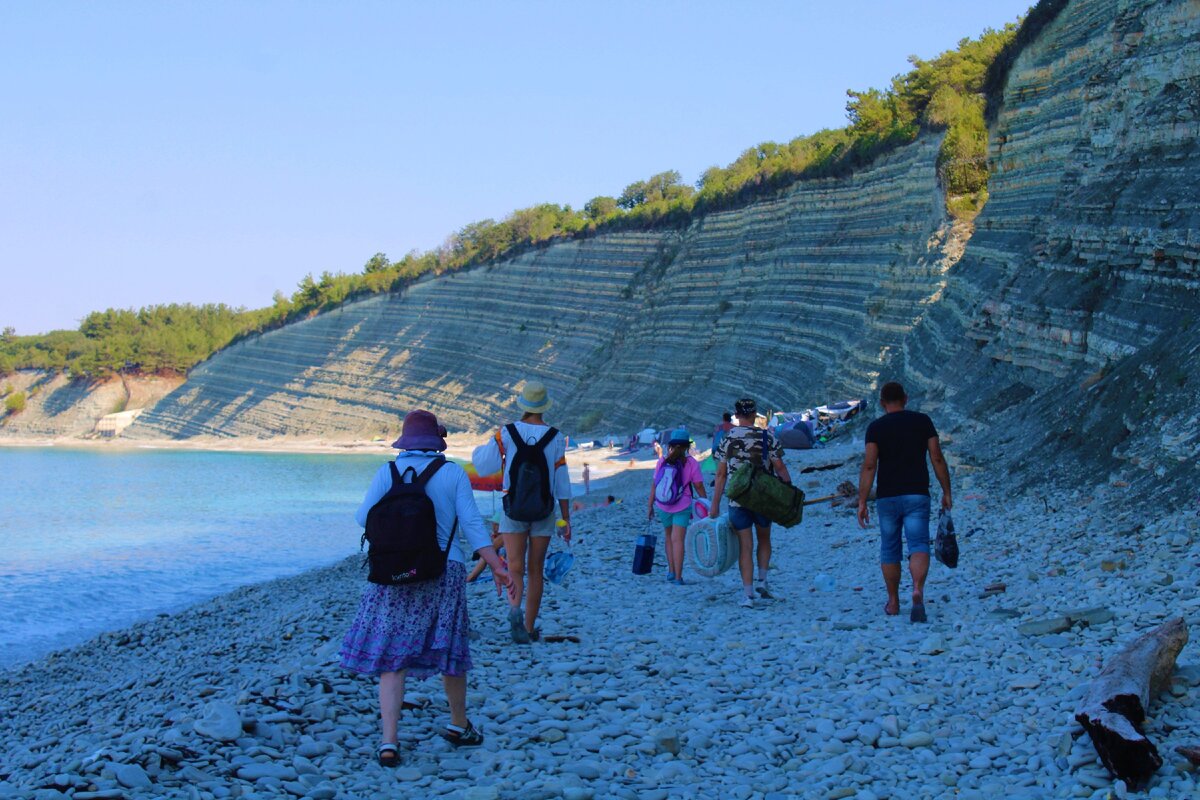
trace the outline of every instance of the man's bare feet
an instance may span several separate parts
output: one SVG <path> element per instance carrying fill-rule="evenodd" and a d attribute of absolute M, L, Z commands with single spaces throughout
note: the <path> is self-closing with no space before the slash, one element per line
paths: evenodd
<path fill-rule="evenodd" d="M 923 599 L 923 595 L 913 594 L 912 607 L 910 614 L 910 621 L 916 623 L 923 623 L 927 621 L 927 617 L 924 606 Z"/>
<path fill-rule="evenodd" d="M 885 605 L 884 610 L 886 615 L 891 616 L 895 616 L 899 614 L 899 600 L 889 600 Z"/>

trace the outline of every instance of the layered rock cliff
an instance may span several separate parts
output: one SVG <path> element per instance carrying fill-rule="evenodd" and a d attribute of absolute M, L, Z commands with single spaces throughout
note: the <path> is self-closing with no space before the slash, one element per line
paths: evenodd
<path fill-rule="evenodd" d="M 175 376 L 120 376 L 101 381 L 71 378 L 64 374 L 27 370 L 18 372 L 1 380 L 5 392 L 21 393 L 26 399 L 25 408 L 18 413 L 4 416 L 0 421 L 0 436 L 25 438 L 87 437 L 95 434 L 98 421 L 105 415 L 128 409 L 150 409 L 161 399 L 183 383 L 183 379 Z"/>
<path fill-rule="evenodd" d="M 743 394 L 756 394 L 766 406 L 788 407 L 872 385 L 887 350 L 898 345 L 942 287 L 952 236 L 936 177 L 937 139 L 927 138 L 849 179 L 806 182 L 775 200 L 709 216 L 681 231 L 612 234 L 553 246 L 481 269 L 421 282 L 400 295 L 373 298 L 234 346 L 194 371 L 187 385 L 137 425 L 142 435 L 368 435 L 395 429 L 398 414 L 417 405 L 435 408 L 452 429 L 482 429 L 512 414 L 512 393 L 522 378 L 539 377 L 561 403 L 554 416 L 569 425 L 630 427 L 648 421 L 707 423 Z"/>
<path fill-rule="evenodd" d="M 570 429 L 617 430 L 644 422 L 708 424 L 738 396 L 748 394 L 775 408 L 803 406 L 839 395 L 868 395 L 883 375 L 905 379 L 923 402 L 965 430 L 984 430 L 1006 459 L 1030 461 L 1041 447 L 1069 447 L 1106 473 L 1137 465 L 1161 476 L 1195 457 L 1200 425 L 1182 402 L 1200 380 L 1191 343 L 1200 263 L 1200 5 L 1194 0 L 1074 0 L 1016 60 L 990 137 L 990 201 L 972 226 L 950 224 L 937 179 L 937 139 L 927 136 L 850 178 L 803 182 L 769 201 L 704 217 L 682 230 L 615 233 L 553 246 L 468 272 L 422 281 L 400 295 L 376 297 L 231 347 L 194 371 L 188 382 L 130 430 L 140 436 L 369 436 L 395 430 L 399 413 L 418 405 L 434 408 L 453 429 L 483 429 L 512 414 L 511 395 L 522 378 L 541 378 L 560 402 L 553 415 Z M 1175 433 L 1158 431 L 1157 417 Z"/>
<path fill-rule="evenodd" d="M 909 340 L 899 370 L 952 411 L 990 424 L 1011 458 L 1045 464 L 1062 449 L 1085 455 L 1086 470 L 1096 478 L 1132 465 L 1162 476 L 1197 456 L 1196 418 L 1181 390 L 1194 394 L 1200 377 L 1191 331 L 1200 302 L 1200 3 L 1075 0 L 1018 59 L 1006 85 L 1004 106 L 990 134 L 991 196 L 963 258 L 949 273 L 946 293 Z"/>

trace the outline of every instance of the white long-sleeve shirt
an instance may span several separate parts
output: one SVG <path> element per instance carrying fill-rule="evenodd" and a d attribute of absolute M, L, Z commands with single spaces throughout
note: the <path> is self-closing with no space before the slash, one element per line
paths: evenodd
<path fill-rule="evenodd" d="M 465 538 L 471 553 L 492 544 L 489 532 L 478 510 L 468 476 L 456 463 L 448 462 L 435 473 L 426 485 L 426 493 L 433 503 L 436 516 L 439 546 L 445 550 L 450 539 L 451 530 L 456 518 L 458 524 L 447 560 L 465 563 L 461 543 Z M 377 471 L 355 516 L 359 525 L 365 528 L 368 512 L 392 487 L 392 478 L 389 464 L 384 464 Z M 403 451 L 395 459 L 397 469 L 403 478 L 407 468 L 412 467 L 418 476 L 432 460 L 440 455 L 425 451 Z"/>
<path fill-rule="evenodd" d="M 491 437 L 487 443 L 474 449 L 472 455 L 472 461 L 479 475 L 491 475 L 504 468 L 503 490 L 508 491 L 510 484 L 510 468 L 517 449 L 505 425 Z M 566 444 L 564 436 L 560 430 L 545 447 L 544 452 L 551 477 L 551 490 L 555 500 L 571 500 L 571 485 L 565 455 Z M 515 422 L 516 429 L 527 444 L 535 445 L 549 429 L 549 425 Z"/>

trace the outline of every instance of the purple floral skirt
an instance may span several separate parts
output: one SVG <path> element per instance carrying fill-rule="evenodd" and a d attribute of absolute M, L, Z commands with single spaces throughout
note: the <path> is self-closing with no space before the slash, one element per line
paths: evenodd
<path fill-rule="evenodd" d="M 434 674 L 463 675 L 472 668 L 469 650 L 469 624 L 465 586 L 466 570 L 461 563 L 450 561 L 440 579 L 406 585 L 382 585 L 369 583 L 361 598 L 356 616 L 344 639 L 339 653 L 343 667 L 362 674 L 378 675 L 384 672 L 406 670 L 413 678 L 423 678 Z"/>

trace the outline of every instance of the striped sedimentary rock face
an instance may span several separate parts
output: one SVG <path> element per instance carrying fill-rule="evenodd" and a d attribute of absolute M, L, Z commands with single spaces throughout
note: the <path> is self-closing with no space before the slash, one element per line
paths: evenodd
<path fill-rule="evenodd" d="M 938 136 L 930 133 L 850 177 L 809 181 L 748 207 L 705 215 L 681 230 L 618 232 L 557 244 L 463 273 L 424 280 L 400 294 L 372 298 L 236 345 L 195 370 L 187 384 L 132 426 L 126 435 L 286 435 L 346 438 L 393 433 L 403 410 L 429 406 L 454 430 L 485 430 L 514 415 L 514 387 L 527 376 L 543 380 L 557 403 L 550 417 L 570 430 L 581 419 L 605 433 L 650 423 L 712 425 L 737 397 L 750 392 L 766 408 L 803 408 L 839 396 L 870 396 L 882 376 L 901 379 L 918 401 L 937 402 L 947 424 L 973 417 L 985 426 L 1030 407 L 1021 438 L 1040 443 L 1055 414 L 1098 404 L 1082 391 L 1131 364 L 1129 382 L 1154 381 L 1142 394 L 1159 398 L 1197 371 L 1166 342 L 1200 311 L 1200 192 L 1198 56 L 1188 37 L 1198 24 L 1195 2 L 1075 0 L 1025 49 L 1010 72 L 1002 108 L 990 132 L 990 200 L 973 224 L 950 221 L 937 177 Z M 1129 430 L 1129 422 L 1109 417 L 1087 423 L 1105 430 Z M 1168 458 L 1161 444 L 1143 454 L 1152 461 Z M 1171 459 L 1193 451 L 1175 438 Z M 1166 374 L 1155 365 L 1173 357 L 1179 363 Z M 1102 436 L 1095 440 L 1106 454 L 1118 445 Z M 1099 405 L 1130 404 L 1134 397 L 1100 401 Z"/>

